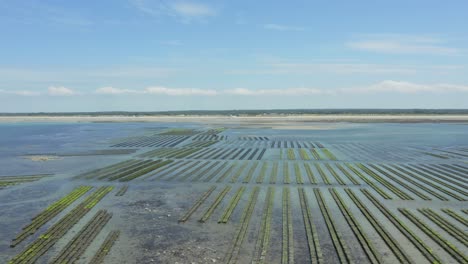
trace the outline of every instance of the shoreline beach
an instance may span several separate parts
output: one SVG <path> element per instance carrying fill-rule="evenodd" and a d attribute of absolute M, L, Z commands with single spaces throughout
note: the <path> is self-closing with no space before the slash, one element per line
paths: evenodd
<path fill-rule="evenodd" d="M 468 122 L 468 115 L 381 115 L 357 115 L 353 115 L 279 115 L 257 116 L 226 116 L 220 115 L 190 116 L 186 115 L 182 116 L 125 116 L 121 115 L 107 116 L 91 116 L 87 115 L 57 116 L 0 116 L 0 123 L 48 122 L 68 122 L 72 123 L 83 122 L 175 122 L 189 122 L 213 124 L 221 123 L 246 123 L 269 124 L 289 122 L 297 123 L 310 122 L 319 122 L 328 123 L 339 122 L 362 123 L 458 123 L 463 123 Z"/>

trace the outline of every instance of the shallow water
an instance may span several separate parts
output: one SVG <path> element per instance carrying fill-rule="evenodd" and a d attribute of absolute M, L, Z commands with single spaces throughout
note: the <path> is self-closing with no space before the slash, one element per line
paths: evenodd
<path fill-rule="evenodd" d="M 412 196 L 415 200 L 402 200 L 384 185 L 368 175 L 365 176 L 390 195 L 392 200 L 382 199 L 377 192 L 355 175 L 362 185 L 354 185 L 336 166 L 347 162 L 373 164 L 456 164 L 468 168 L 468 124 L 358 124 L 342 123 L 334 124 L 333 129 L 302 130 L 241 127 L 231 124 L 219 135 L 226 135 L 228 139 L 217 142 L 207 148 L 234 148 L 267 149 L 247 182 L 250 167 L 255 161 L 232 158 L 211 160 L 212 153 L 196 158 L 188 156 L 174 162 L 176 170 L 166 174 L 150 173 L 129 182 L 99 180 L 98 176 L 76 179 L 79 174 L 131 159 L 141 159 L 138 155 L 158 148 L 143 146 L 111 147 L 120 142 L 138 140 L 172 128 L 187 128 L 203 130 L 211 128 L 200 124 L 190 123 L 12 123 L 0 125 L 0 176 L 25 175 L 49 173 L 54 175 L 34 181 L 0 189 L 0 239 L 0 262 L 5 263 L 19 253 L 82 200 L 81 198 L 47 223 L 32 236 L 14 248 L 9 247 L 11 241 L 34 216 L 79 185 L 99 186 L 112 185 L 116 189 L 106 196 L 49 250 L 38 261 L 45 264 L 60 251 L 100 208 L 113 213 L 113 217 L 87 249 L 79 262 L 88 263 L 110 230 L 121 230 L 121 235 L 105 259 L 105 263 L 207 263 L 222 262 L 232 247 L 242 222 L 244 211 L 249 201 L 249 195 L 255 186 L 260 186 L 260 192 L 236 257 L 238 264 L 251 262 L 257 249 L 266 195 L 269 185 L 275 189 L 270 238 L 266 255 L 267 263 L 280 263 L 282 255 L 282 194 L 283 186 L 291 190 L 292 223 L 293 229 L 292 251 L 297 264 L 311 260 L 297 188 L 305 188 L 325 263 L 334 263 L 339 260 L 325 220 L 313 191 L 317 187 L 322 193 L 330 213 L 355 262 L 368 263 L 368 259 L 328 190 L 333 187 L 337 190 L 379 252 L 385 256 L 384 263 L 393 263 L 397 259 L 346 194 L 343 188 L 350 188 L 364 201 L 368 203 L 371 211 L 417 263 L 426 261 L 422 253 L 375 208 L 359 190 L 366 188 L 431 247 L 439 258 L 447 262 L 455 261 L 447 252 L 398 212 L 398 208 L 408 208 L 462 252 L 466 252 L 467 248 L 445 231 L 417 212 L 417 208 L 432 208 L 462 231 L 463 225 L 441 212 L 440 208 L 450 208 L 462 215 L 461 209 L 468 209 L 466 201 L 459 201 L 436 189 L 441 188 L 467 199 L 468 197 L 445 186 L 464 188 L 468 174 L 449 171 L 447 175 L 433 174 L 443 184 L 423 185 L 449 200 L 442 201 L 407 181 L 398 179 L 432 199 L 424 201 L 390 178 L 377 172 L 383 179 Z M 277 149 L 269 144 L 274 141 L 320 143 L 334 154 L 338 160 L 326 158 L 323 151 L 315 145 L 323 159 L 311 160 L 301 160 L 299 144 Z M 247 187 L 227 224 L 217 223 L 235 192 L 241 186 Z M 215 191 L 208 197 L 185 223 L 177 222 L 210 186 L 216 186 Z M 216 196 L 226 186 L 233 187 L 215 209 L 207 223 L 197 222 L 214 202 Z M 207 161 L 214 167 L 206 166 L 183 179 L 182 171 L 190 165 L 179 166 L 185 159 L 196 164 Z M 247 165 L 235 182 L 231 182 L 232 172 L 220 182 L 216 181 L 232 163 L 236 166 Z M 92 151 L 119 149 L 135 149 L 136 153 L 96 155 Z M 330 163 L 344 181 L 341 185 L 325 166 Z M 313 165 L 311 169 L 317 181 L 316 185 L 310 182 L 306 170 L 307 163 Z M 331 183 L 325 183 L 315 165 L 320 163 Z M 271 177 L 274 162 L 278 162 L 278 178 L 272 184 Z M 289 163 L 290 182 L 286 184 L 283 172 L 285 162 Z M 47 161 L 32 161 L 30 155 L 56 157 Z M 262 183 L 255 183 L 265 162 L 266 176 Z M 203 180 L 205 176 L 216 171 L 222 164 L 226 164 L 208 183 Z M 297 183 L 294 164 L 298 164 L 304 184 Z M 239 140 L 241 136 L 268 137 L 267 141 L 255 139 L 251 141 Z M 114 195 L 126 183 L 130 187 L 123 197 Z M 288 160 L 288 149 L 293 149 L 296 159 Z M 188 137 L 176 147 L 191 143 L 193 138 Z"/>

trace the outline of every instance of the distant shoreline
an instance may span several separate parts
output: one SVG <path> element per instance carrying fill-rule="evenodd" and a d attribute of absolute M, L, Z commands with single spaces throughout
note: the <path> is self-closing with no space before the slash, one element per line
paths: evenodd
<path fill-rule="evenodd" d="M 164 116 L 160 115 L 154 116 L 149 115 L 139 116 L 117 115 L 92 116 L 88 115 L 58 116 L 39 115 L 31 116 L 0 116 L 0 123 L 15 123 L 38 122 L 61 122 L 68 123 L 91 122 L 108 122 L 112 123 L 135 122 L 189 122 L 213 124 L 220 124 L 224 123 L 229 124 L 248 123 L 257 124 L 291 123 L 316 122 L 332 123 L 337 122 L 366 123 L 468 123 L 468 115 L 435 115 L 419 114 L 415 115 L 403 114 L 394 115 L 390 114 L 341 114 L 337 115 L 331 114 L 319 115 L 321 114 L 312 115 L 276 115 L 254 116 L 237 116 L 215 115 L 194 115 Z"/>

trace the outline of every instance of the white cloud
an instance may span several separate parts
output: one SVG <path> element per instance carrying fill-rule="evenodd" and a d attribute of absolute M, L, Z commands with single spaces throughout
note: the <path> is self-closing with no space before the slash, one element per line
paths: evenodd
<path fill-rule="evenodd" d="M 63 87 L 58 87 L 52 86 L 48 88 L 48 94 L 54 96 L 65 96 L 76 95 L 77 93 L 73 90 L 69 88 Z"/>
<path fill-rule="evenodd" d="M 9 94 L 13 95 L 28 96 L 36 96 L 41 94 L 40 92 L 25 90 L 12 91 L 0 89 L 0 94 Z"/>
<path fill-rule="evenodd" d="M 306 30 L 302 27 L 289 26 L 278 24 L 265 24 L 264 23 L 263 28 L 271 30 L 284 31 L 303 31 Z"/>
<path fill-rule="evenodd" d="M 257 90 L 242 88 L 235 88 L 237 89 L 226 90 L 225 92 L 226 94 L 239 95 L 310 95 L 325 94 L 329 94 L 333 92 L 319 89 L 311 88 L 299 88 L 277 89 L 261 89 Z"/>
<path fill-rule="evenodd" d="M 341 92 L 348 93 L 401 93 L 405 94 L 424 93 L 453 93 L 468 92 L 468 86 L 464 85 L 446 84 L 420 84 L 408 82 L 390 80 L 386 80 L 379 83 L 365 87 L 347 88 L 340 89 Z"/>
<path fill-rule="evenodd" d="M 200 95 L 204 96 L 227 95 L 306 95 L 331 93 L 332 92 L 311 88 L 300 88 L 278 89 L 252 89 L 240 88 L 224 90 L 203 89 L 189 88 L 170 88 L 158 86 L 153 87 L 149 87 L 142 90 L 137 90 L 121 89 L 110 87 L 105 87 L 97 89 L 94 93 L 101 94 L 115 95 L 128 94 L 153 94 L 175 96 L 185 96 Z"/>
<path fill-rule="evenodd" d="M 150 87 L 140 90 L 121 89 L 110 87 L 105 87 L 97 89 L 94 93 L 105 95 L 140 94 L 148 94 L 176 96 L 192 96 L 196 95 L 201 96 L 231 95 L 248 96 L 297 96 L 320 95 L 340 95 L 345 96 L 349 94 L 392 93 L 406 94 L 437 93 L 463 93 L 468 92 L 468 86 L 464 85 L 448 84 L 421 84 L 401 81 L 387 80 L 378 83 L 365 86 L 333 89 L 315 88 L 307 88 L 303 87 L 299 88 L 269 89 L 259 89 L 239 88 L 222 90 L 187 88 L 171 88 L 158 86 Z"/>
<path fill-rule="evenodd" d="M 111 87 L 103 87 L 95 90 L 95 93 L 98 94 L 116 94 L 114 95 L 121 94 L 138 93 L 137 91 L 128 89 L 122 89 Z"/>
<path fill-rule="evenodd" d="M 461 50 L 456 48 L 445 46 L 443 39 L 427 36 L 415 36 L 409 35 L 387 34 L 378 34 L 374 35 L 366 35 L 362 36 L 357 40 L 347 42 L 345 45 L 353 49 L 373 52 L 393 54 L 421 54 L 444 55 L 457 55 L 461 53 Z"/>
<path fill-rule="evenodd" d="M 375 94 L 380 93 L 407 94 L 437 94 L 458 93 L 463 94 L 468 93 L 468 85 L 450 84 L 446 83 L 426 84 L 408 82 L 404 81 L 385 80 L 378 83 L 365 86 L 327 89 L 325 88 L 308 88 L 304 87 L 277 89 L 279 88 L 261 89 L 240 88 L 221 90 L 190 88 L 170 88 L 162 86 L 153 86 L 138 90 L 134 89 L 123 89 L 111 87 L 101 87 L 90 93 L 82 92 L 78 92 L 66 87 L 49 87 L 47 92 L 39 92 L 24 90 L 13 91 L 0 89 L 0 94 L 5 94 L 21 96 L 36 96 L 43 95 L 56 96 L 89 95 L 114 95 L 118 96 L 131 94 L 138 95 L 195 96 L 228 96 L 232 95 L 245 96 L 299 96 L 322 95 L 330 95 L 345 96 L 353 94 Z"/>
<path fill-rule="evenodd" d="M 154 94 L 160 94 L 176 96 L 185 95 L 217 95 L 217 90 L 201 89 L 180 88 L 155 87 L 149 87 L 145 89 L 145 93 Z"/>
<path fill-rule="evenodd" d="M 408 82 L 387 80 L 367 86 L 351 88 L 330 89 L 308 88 L 297 88 L 275 89 L 254 89 L 240 88 L 225 90 L 218 93 L 221 94 L 238 95 L 251 96 L 296 96 L 319 95 L 341 95 L 357 93 L 398 93 L 402 94 L 415 93 L 459 93 L 468 92 L 468 86 L 451 84 L 420 84 Z"/>
<path fill-rule="evenodd" d="M 185 88 L 171 88 L 159 86 L 152 87 L 148 87 L 142 90 L 120 89 L 119 88 L 107 87 L 100 88 L 95 91 L 96 94 L 106 94 L 110 95 L 129 94 L 153 94 L 175 96 L 201 95 L 210 96 L 217 95 L 218 91 L 210 89 Z"/>
<path fill-rule="evenodd" d="M 393 93 L 406 94 L 441 93 L 464 93 L 468 92 L 468 85 L 444 84 L 421 84 L 401 81 L 385 80 L 375 84 L 360 87 L 344 88 L 335 89 L 303 88 L 270 89 L 252 89 L 240 88 L 222 91 L 225 94 L 235 95 L 256 96 L 266 95 L 273 96 L 290 96 L 323 95 L 339 95 L 346 96 L 346 94 Z"/>
<path fill-rule="evenodd" d="M 40 95 L 40 93 L 39 92 L 24 90 L 19 90 L 21 91 L 11 92 L 14 94 L 26 96 L 33 96 Z"/>

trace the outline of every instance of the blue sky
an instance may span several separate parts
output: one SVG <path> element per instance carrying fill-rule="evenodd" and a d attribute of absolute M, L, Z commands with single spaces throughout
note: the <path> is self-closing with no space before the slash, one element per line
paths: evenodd
<path fill-rule="evenodd" d="M 113 110 L 146 111 L 203 109 L 334 108 L 468 108 L 468 1 L 443 1 L 262 1 L 122 0 L 102 1 L 0 0 L 0 112 L 76 111 L 109 111 Z"/>

